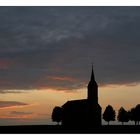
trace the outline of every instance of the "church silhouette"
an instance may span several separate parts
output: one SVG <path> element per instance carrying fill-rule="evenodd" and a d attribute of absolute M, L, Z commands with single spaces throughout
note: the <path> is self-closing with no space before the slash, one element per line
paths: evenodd
<path fill-rule="evenodd" d="M 78 100 L 74 100 L 66 102 L 62 107 L 62 125 L 69 127 L 71 126 L 74 127 L 84 126 L 89 127 L 96 127 L 101 126 L 101 110 L 102 110 L 99 104 L 98 103 L 98 86 L 95 80 L 94 72 L 93 69 L 93 65 L 92 68 L 91 76 L 87 89 L 88 87 L 87 99 Z"/>

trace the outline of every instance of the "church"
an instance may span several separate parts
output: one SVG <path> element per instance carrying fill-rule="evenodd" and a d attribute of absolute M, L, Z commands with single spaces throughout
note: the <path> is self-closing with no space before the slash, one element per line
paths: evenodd
<path fill-rule="evenodd" d="M 99 104 L 98 103 L 98 86 L 95 80 L 94 72 L 93 69 L 93 65 L 92 68 L 91 76 L 90 80 L 88 84 L 87 99 L 78 100 L 74 100 L 66 102 L 62 107 L 62 125 L 69 127 L 72 126 L 77 127 L 81 126 L 92 127 L 96 127 L 101 126 L 101 110 L 102 110 Z"/>

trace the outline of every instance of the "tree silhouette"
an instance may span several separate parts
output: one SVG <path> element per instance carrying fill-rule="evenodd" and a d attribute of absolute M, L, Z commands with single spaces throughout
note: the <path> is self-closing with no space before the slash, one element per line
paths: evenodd
<path fill-rule="evenodd" d="M 135 120 L 138 124 L 139 126 L 140 118 L 140 104 L 138 104 L 135 108 Z"/>
<path fill-rule="evenodd" d="M 137 124 L 139 124 L 140 120 L 140 104 L 139 104 L 134 108 L 133 108 L 128 112 L 129 114 L 129 118 L 130 120 L 135 122 L 135 126 Z"/>
<path fill-rule="evenodd" d="M 58 124 L 58 126 L 60 121 L 61 123 L 62 118 L 62 108 L 58 106 L 57 106 L 53 109 L 52 116 L 52 121 L 59 123 Z"/>
<path fill-rule="evenodd" d="M 122 107 L 119 109 L 117 120 L 118 119 L 119 122 L 123 122 L 122 123 L 123 126 L 124 122 L 128 122 L 129 120 L 128 112 Z"/>
<path fill-rule="evenodd" d="M 130 120 L 135 122 L 135 126 L 137 121 L 136 118 L 136 112 L 135 108 L 130 108 L 132 109 L 128 111 L 129 119 Z"/>
<path fill-rule="evenodd" d="M 108 122 L 108 126 L 110 121 L 115 121 L 115 111 L 111 105 L 108 105 L 105 110 L 103 114 L 103 119 Z"/>

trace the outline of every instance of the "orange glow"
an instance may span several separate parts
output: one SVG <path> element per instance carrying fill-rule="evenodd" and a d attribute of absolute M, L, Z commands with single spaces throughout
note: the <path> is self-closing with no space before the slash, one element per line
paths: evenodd
<path fill-rule="evenodd" d="M 47 90 L 58 91 L 56 90 L 60 91 L 63 91 L 68 90 L 68 89 L 62 86 L 49 86 L 45 85 L 41 85 L 37 88 L 40 90 Z"/>
<path fill-rule="evenodd" d="M 59 90 L 57 91 L 61 91 L 65 90 L 63 91 L 71 90 L 73 89 L 69 89 L 63 86 L 64 85 L 60 86 L 55 85 L 51 86 L 49 83 L 49 85 L 44 82 L 46 79 L 57 81 L 58 81 L 62 82 L 60 81 L 64 82 L 66 81 L 67 82 L 74 82 L 75 81 L 76 83 L 76 79 L 71 77 L 59 76 L 46 76 L 48 77 L 45 76 L 43 77 L 42 77 L 39 79 L 38 80 L 36 83 L 37 90 L 41 90 L 45 89 L 43 90 L 47 89 L 45 90 L 49 89 L 50 90 L 51 89 L 56 91 Z"/>
<path fill-rule="evenodd" d="M 26 108 L 24 107 L 31 106 L 38 105 L 38 103 L 34 103 L 32 104 L 22 105 L 18 106 L 20 105 L 15 105 L 7 107 L 0 107 L 0 110 L 7 109 L 22 108 Z"/>
<path fill-rule="evenodd" d="M 69 81 L 72 82 L 77 80 L 71 77 L 58 76 L 53 76 L 48 78 L 51 78 L 49 79 L 56 80 L 65 81 Z"/>
<path fill-rule="evenodd" d="M 140 84 L 139 82 L 135 82 L 131 83 L 123 82 L 125 83 L 121 83 L 111 84 L 102 84 L 100 85 L 99 83 L 99 87 L 101 88 L 104 87 L 102 88 L 107 87 L 109 88 L 110 86 L 110 88 L 121 87 L 127 87 L 136 86 Z"/>
<path fill-rule="evenodd" d="M 30 115 L 14 115 L 16 116 L 10 115 L 11 116 L 7 115 L 4 115 L 0 116 L 0 118 L 34 118 L 34 115 L 32 114 L 28 114 Z"/>
<path fill-rule="evenodd" d="M 44 85 L 40 85 L 38 88 L 38 90 L 46 90 L 52 92 L 60 92 L 58 91 L 65 92 L 72 92 L 78 89 L 71 89 L 61 86 L 50 86 Z"/>

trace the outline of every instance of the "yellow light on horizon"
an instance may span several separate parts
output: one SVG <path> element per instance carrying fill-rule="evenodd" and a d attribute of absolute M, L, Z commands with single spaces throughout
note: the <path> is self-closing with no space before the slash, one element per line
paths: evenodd
<path fill-rule="evenodd" d="M 20 108 L 7 108 L 0 109 L 0 112 L 1 116 L 5 116 L 8 114 L 9 116 L 9 112 L 14 110 L 17 111 L 21 111 L 25 112 L 29 111 L 33 112 L 39 116 L 37 118 L 51 118 L 51 114 L 54 107 L 57 106 L 61 106 L 66 102 L 70 100 L 85 99 L 87 98 L 87 88 L 80 88 L 82 89 L 72 90 L 68 92 L 64 90 L 49 89 L 31 90 L 19 90 L 12 92 L 14 93 L 9 93 L 1 94 L 1 98 L 0 100 L 5 100 L 23 102 L 29 104 L 29 106 L 24 106 Z M 102 113 L 103 113 L 106 106 L 110 104 L 117 111 L 122 106 L 127 110 L 128 110 L 133 107 L 140 103 L 140 98 L 139 94 L 140 84 L 138 84 L 134 86 L 120 85 L 112 86 L 112 85 L 101 87 L 99 85 L 99 90 L 98 94 L 99 104 L 101 105 L 102 109 Z M 45 114 L 49 114 L 47 115 L 45 117 Z M 36 116 L 31 117 L 36 118 Z M 42 116 L 40 115 L 39 114 L 42 114 Z"/>

